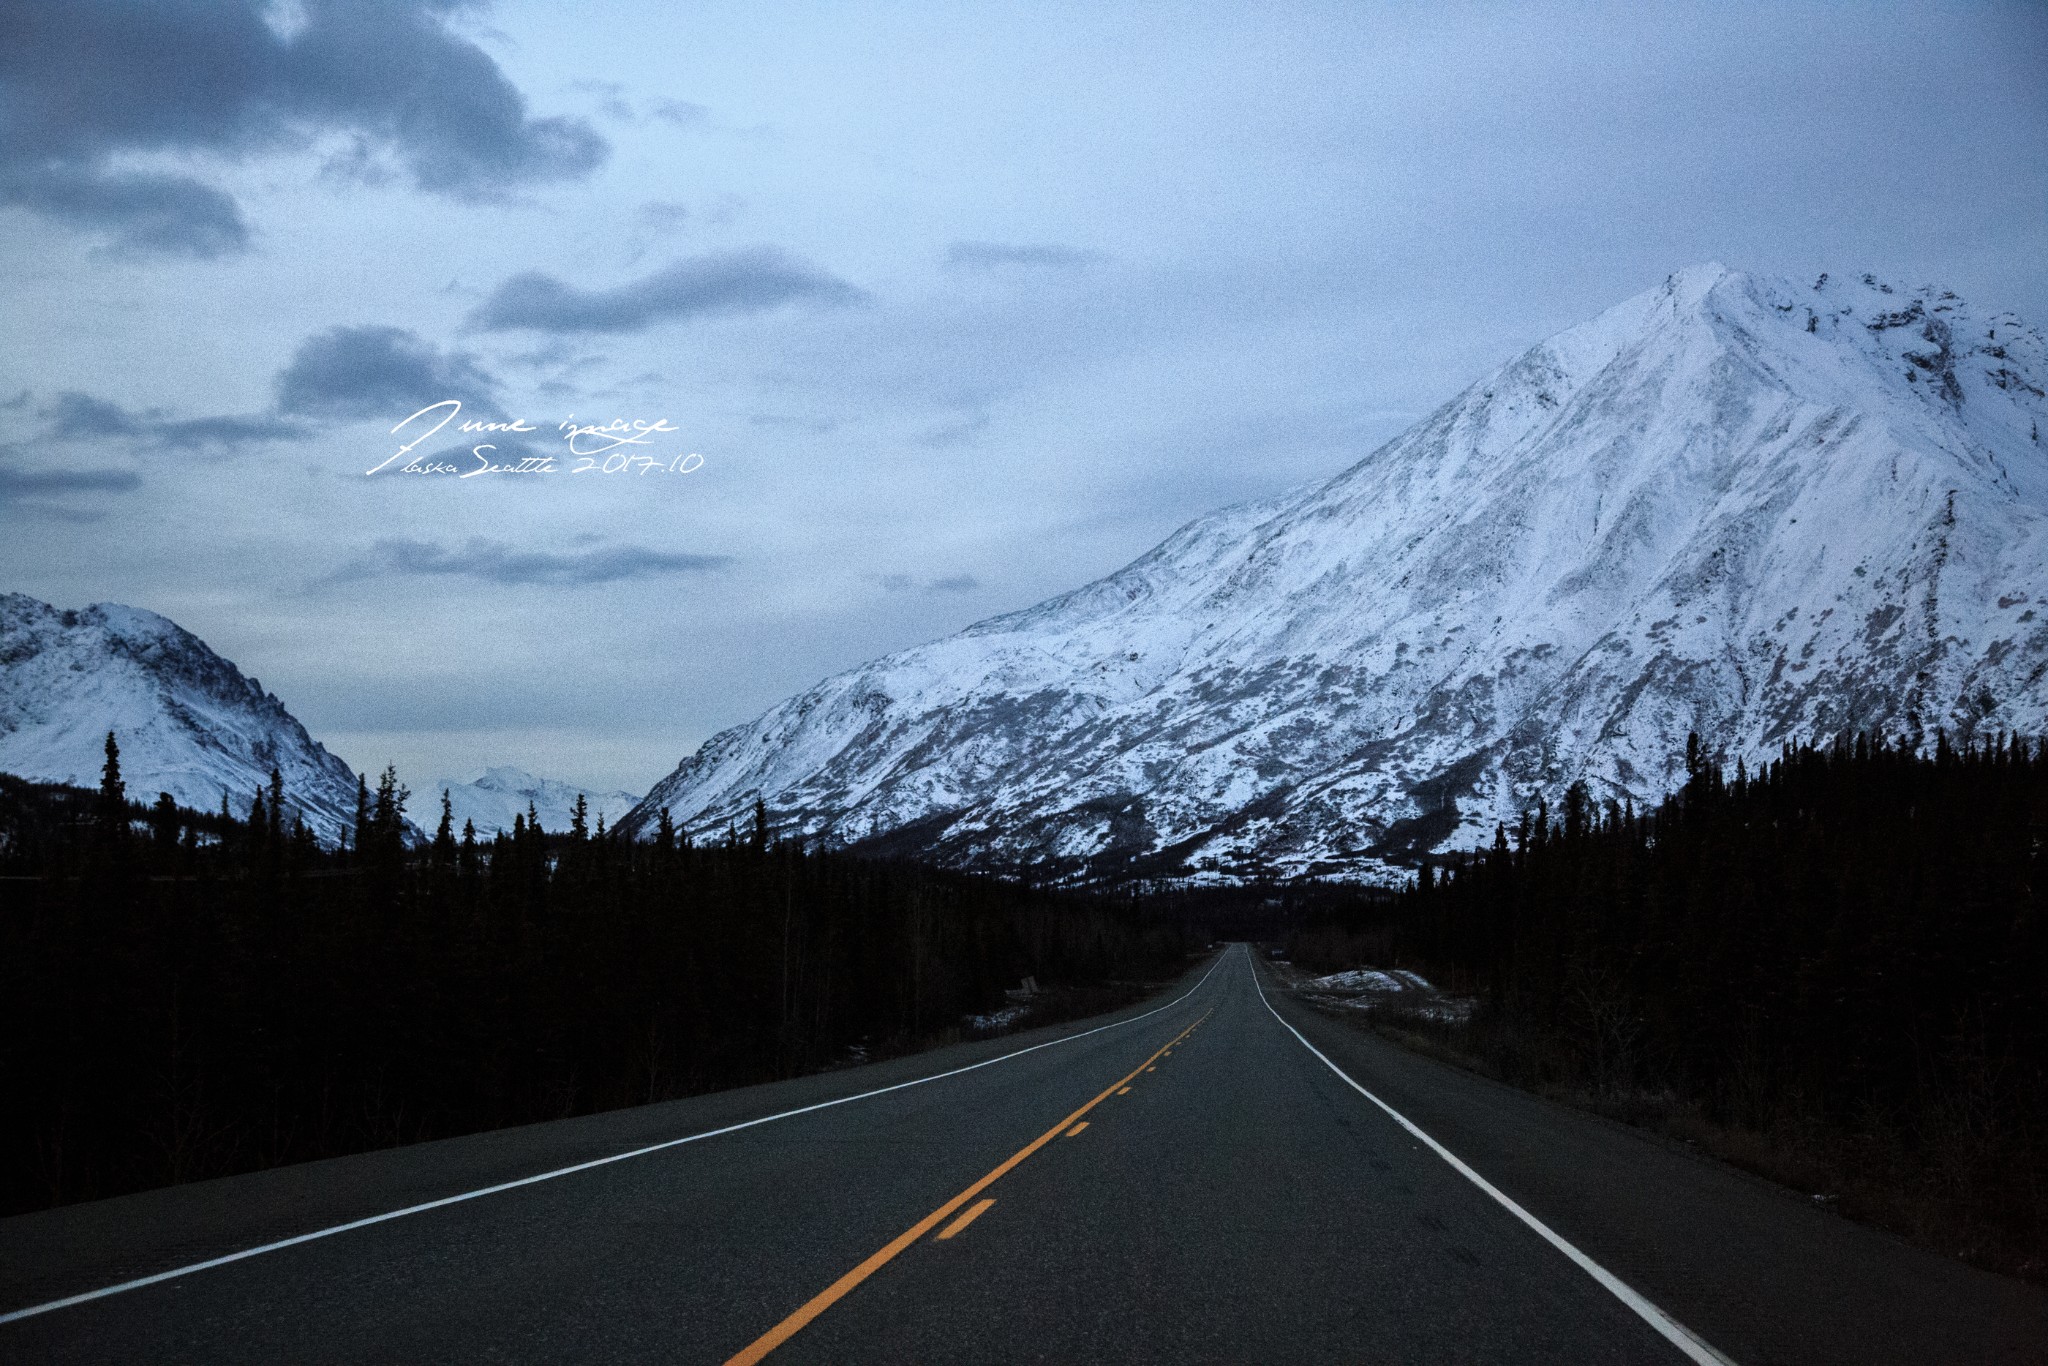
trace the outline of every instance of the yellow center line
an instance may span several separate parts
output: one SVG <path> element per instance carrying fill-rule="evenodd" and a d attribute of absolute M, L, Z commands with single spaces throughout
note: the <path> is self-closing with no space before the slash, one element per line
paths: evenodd
<path fill-rule="evenodd" d="M 749 1366 L 756 1364 L 903 1251 L 1054 1138 L 1080 1121 L 1087 1113 L 1145 1071 L 1152 1071 L 1151 1064 L 1195 1028 L 1191 1026 L 1119 1081 L 1113 1084 L 855 1267 L 728 1361 L 725 1366 Z M 948 1230 L 948 1235 L 966 1224 L 964 1219 Z"/>
<path fill-rule="evenodd" d="M 949 1240 L 958 1234 L 996 1202 L 993 1198 L 985 1198 L 972 1206 L 936 1236 L 941 1240 Z"/>
<path fill-rule="evenodd" d="M 1122 1086 L 1117 1092 L 1118 1095 L 1128 1094 L 1132 1088 L 1128 1086 Z"/>
<path fill-rule="evenodd" d="M 1066 1131 L 1066 1136 L 1070 1138 L 1077 1136 L 1089 1126 L 1089 1121 L 1082 1121 Z"/>

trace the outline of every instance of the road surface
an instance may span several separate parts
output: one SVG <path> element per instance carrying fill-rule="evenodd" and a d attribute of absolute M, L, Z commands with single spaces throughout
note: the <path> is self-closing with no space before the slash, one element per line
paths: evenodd
<path fill-rule="evenodd" d="M 1414 1056 L 1295 1003 L 1241 945 L 1199 966 L 1173 993 L 1111 1017 L 768 1086 L 216 1181 L 0 1221 L 0 1362 L 1569 1362 L 2048 1362 L 2048 1294 L 1915 1249 L 1815 1210 L 1795 1196 L 1626 1130 Z"/>

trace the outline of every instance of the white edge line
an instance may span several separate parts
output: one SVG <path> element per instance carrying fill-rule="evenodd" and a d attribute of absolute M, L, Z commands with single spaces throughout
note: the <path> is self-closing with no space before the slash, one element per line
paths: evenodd
<path fill-rule="evenodd" d="M 1254 966 L 1252 976 L 1262 1002 L 1278 1022 L 1339 1077 L 1496 1202 L 1551 1244 L 1699 1366 L 1738 1366 L 1734 1362 L 1559 1235 L 1395 1109 L 1360 1084 L 1305 1038 L 1294 1026 L 1279 1015 L 1265 995 Z"/>
<path fill-rule="evenodd" d="M 1128 1026 L 1184 1003 L 1200 989 L 1229 955 L 1227 948 L 1198 982 L 1177 999 L 1136 1016 L 1004 1054 L 980 1062 L 850 1096 L 833 1099 L 649 1145 L 533 1175 L 346 1222 L 78 1294 L 0 1314 L 0 1325 L 137 1289 L 346 1232 L 537 1183 L 667 1149 L 949 1078 L 1108 1030 Z"/>

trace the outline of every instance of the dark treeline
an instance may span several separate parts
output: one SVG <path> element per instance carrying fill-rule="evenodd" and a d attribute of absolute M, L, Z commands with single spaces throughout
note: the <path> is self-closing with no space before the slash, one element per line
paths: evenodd
<path fill-rule="evenodd" d="M 1938 1224 L 2004 1245 L 2003 1265 L 2048 1264 L 2048 853 L 2048 748 L 2013 739 L 1958 750 L 1941 740 L 1930 755 L 1863 738 L 1789 749 L 1760 773 L 1726 773 L 1690 745 L 1687 785 L 1652 813 L 1595 803 L 1576 785 L 1559 813 L 1539 808 L 1485 851 L 1427 870 L 1398 901 L 1296 936 L 1295 955 L 1327 970 L 1354 961 L 1403 962 L 1480 1001 L 1471 1039 L 1509 1079 L 1601 1097 L 1661 1095 L 1682 1099 L 1711 1125 L 1767 1136 L 1823 1174 L 1941 1208 Z"/>
<path fill-rule="evenodd" d="M 1213 941 L 1296 942 L 1304 935 L 1330 937 L 1339 957 L 1354 947 L 1339 927 L 1358 918 L 1360 913 L 1388 905 L 1396 894 L 1385 888 L 1305 877 L 1288 881 L 1248 882 L 1240 884 L 1198 885 L 1161 879 L 1132 884 L 1133 889 L 1155 913 L 1184 924 Z"/>
<path fill-rule="evenodd" d="M 895 862 L 808 851 L 774 838 L 761 812 L 751 830 L 695 848 L 665 826 L 652 842 L 628 843 L 582 827 L 547 833 L 521 819 L 515 833 L 481 841 L 442 822 L 430 842 L 407 841 L 403 790 L 388 771 L 377 792 L 363 791 L 353 848 L 324 850 L 290 816 L 289 792 L 260 793 L 245 816 L 129 805 L 110 756 L 110 781 L 100 793 L 0 782 L 0 1214 L 294 1161 L 669 1098 L 906 1050 L 947 1037 L 1029 973 L 1049 988 L 1172 975 L 1186 962 L 1183 934 L 1129 897 L 1072 897 Z M 1109 999 L 1098 990 L 1071 1003 L 1099 1008 Z"/>

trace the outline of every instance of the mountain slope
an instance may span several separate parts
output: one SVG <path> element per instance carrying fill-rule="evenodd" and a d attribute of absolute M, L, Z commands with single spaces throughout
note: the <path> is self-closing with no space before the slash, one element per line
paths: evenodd
<path fill-rule="evenodd" d="M 544 830 L 558 832 L 569 829 L 577 796 L 586 798 L 588 821 L 593 831 L 600 817 L 609 825 L 615 825 L 641 798 L 636 794 L 585 789 L 553 779 L 539 778 L 514 767 L 493 767 L 471 783 L 444 780 L 434 783 L 416 802 L 418 819 L 430 827 L 438 822 L 439 794 L 449 792 L 454 831 L 460 833 L 466 820 L 474 823 L 478 836 L 487 837 L 512 828 L 514 818 L 534 809 Z"/>
<path fill-rule="evenodd" d="M 203 811 L 217 810 L 224 794 L 239 817 L 276 766 L 283 777 L 288 810 L 302 814 L 318 838 L 333 844 L 353 822 L 357 777 L 345 763 L 314 742 L 279 700 L 192 634 L 155 613 L 107 602 L 77 611 L 61 610 L 21 593 L 0 594 L 0 770 L 38 781 L 98 786 L 107 731 L 115 732 L 128 796 L 146 803 L 167 791 L 182 805 Z"/>
<path fill-rule="evenodd" d="M 2009 315 L 1981 316 L 1950 294 L 1823 278 L 1809 288 L 1703 265 L 1533 348 L 1329 482 L 1197 519 L 1126 569 L 1071 593 L 844 673 L 709 741 L 651 793 L 625 824 L 643 830 L 663 806 L 691 828 L 720 827 L 761 796 L 783 825 L 825 838 L 1065 876 L 1151 871 L 1387 873 L 1389 859 L 1490 838 L 1494 825 L 1582 777 L 1599 797 L 1655 799 L 1675 784 L 1674 757 L 1694 729 L 1728 757 L 1767 758 L 1784 739 L 1852 728 L 2040 731 L 2048 721 L 2048 518 L 2044 340 Z"/>

